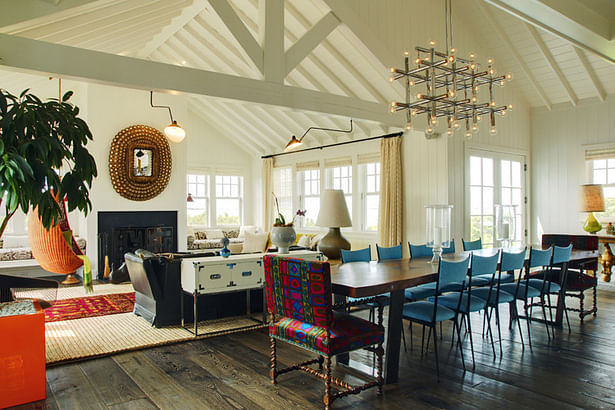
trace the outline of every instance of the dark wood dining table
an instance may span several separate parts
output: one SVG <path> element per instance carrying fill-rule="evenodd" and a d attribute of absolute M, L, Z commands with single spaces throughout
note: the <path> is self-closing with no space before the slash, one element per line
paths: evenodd
<path fill-rule="evenodd" d="M 438 265 L 430 263 L 430 258 L 419 258 L 384 261 L 354 262 L 337 265 L 331 264 L 331 270 L 332 290 L 336 298 L 336 302 L 348 296 L 357 298 L 373 296 L 384 293 L 390 293 L 385 352 L 385 363 L 384 376 L 386 384 L 395 383 L 398 379 L 401 335 L 402 327 L 402 313 L 404 301 L 404 289 L 436 280 Z M 571 258 L 571 265 L 599 257 L 598 251 L 585 251 L 573 250 Z M 443 255 L 443 260 L 461 260 L 468 257 L 469 251 L 456 254 Z M 472 252 L 477 255 L 486 256 L 493 255 L 499 249 L 482 249 Z M 558 301 L 556 319 L 561 327 L 563 304 Z M 519 252 L 521 249 L 506 249 L 512 252 Z M 565 286 L 562 286 L 562 292 L 565 292 Z M 563 302 L 563 297 L 558 298 Z"/>

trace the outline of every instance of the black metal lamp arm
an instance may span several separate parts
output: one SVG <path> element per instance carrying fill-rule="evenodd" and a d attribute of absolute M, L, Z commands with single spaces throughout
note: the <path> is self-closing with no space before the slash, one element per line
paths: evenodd
<path fill-rule="evenodd" d="M 353 128 L 353 122 L 351 118 L 350 120 L 350 128 L 349 130 L 337 129 L 326 128 L 318 127 L 312 127 L 308 128 L 298 141 L 301 142 L 305 136 L 309 131 L 314 129 L 317 130 L 330 131 L 348 133 L 352 132 Z"/>
<path fill-rule="evenodd" d="M 152 108 L 164 108 L 168 109 L 171 120 L 171 123 L 174 123 L 174 118 L 173 120 L 172 112 L 170 106 L 166 106 L 154 105 L 153 102 L 153 91 L 150 91 L 150 104 Z"/>

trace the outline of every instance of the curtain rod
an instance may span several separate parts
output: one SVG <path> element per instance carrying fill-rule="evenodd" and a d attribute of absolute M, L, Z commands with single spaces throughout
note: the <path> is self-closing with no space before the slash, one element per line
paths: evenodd
<path fill-rule="evenodd" d="M 357 140 L 354 140 L 336 143 L 315 147 L 306 148 L 301 150 L 285 152 L 261 156 L 261 159 L 271 158 L 283 155 L 300 153 L 303 152 L 320 149 L 320 150 L 331 147 L 338 146 L 355 143 L 368 141 L 377 139 L 397 137 L 398 136 L 402 136 L 404 132 L 399 132 L 395 133 L 389 134 L 379 136 L 366 138 Z"/>

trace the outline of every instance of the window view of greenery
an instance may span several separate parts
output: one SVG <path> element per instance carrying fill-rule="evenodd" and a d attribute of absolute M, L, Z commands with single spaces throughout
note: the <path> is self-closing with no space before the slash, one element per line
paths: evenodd
<path fill-rule="evenodd" d="M 320 206 L 320 170 L 314 169 L 303 171 L 303 203 L 301 207 L 306 210 L 306 214 L 303 220 L 303 227 L 316 227 L 316 222 Z"/>
<path fill-rule="evenodd" d="M 380 163 L 369 163 L 365 165 L 365 178 L 366 182 L 365 191 L 365 230 L 370 231 L 377 231 L 378 227 L 379 196 L 380 184 Z"/>
<path fill-rule="evenodd" d="M 220 175 L 216 175 L 215 183 L 216 191 L 216 224 L 219 226 L 227 225 L 232 225 L 236 226 L 241 224 L 241 208 L 243 177 L 239 176 Z"/>
<path fill-rule="evenodd" d="M 603 185 L 603 190 L 605 202 L 605 212 L 596 213 L 596 216 L 600 222 L 615 222 L 615 158 L 593 160 L 593 183 Z"/>

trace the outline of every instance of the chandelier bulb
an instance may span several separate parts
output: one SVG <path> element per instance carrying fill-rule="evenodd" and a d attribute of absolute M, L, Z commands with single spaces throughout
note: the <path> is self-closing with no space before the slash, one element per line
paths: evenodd
<path fill-rule="evenodd" d="M 412 124 L 409 120 L 406 124 L 406 130 L 411 130 L 412 128 Z"/>
<path fill-rule="evenodd" d="M 460 126 L 459 122 L 456 119 L 453 123 L 453 127 L 456 129 L 458 129 Z"/>
<path fill-rule="evenodd" d="M 416 96 L 417 99 L 423 99 L 423 94 L 421 93 L 417 93 Z"/>
<path fill-rule="evenodd" d="M 478 115 L 477 120 L 479 123 L 482 119 L 482 117 L 480 116 L 479 117 Z"/>
<path fill-rule="evenodd" d="M 448 91 L 448 95 L 450 98 L 454 98 L 455 96 L 455 91 L 451 89 L 451 90 Z"/>
<path fill-rule="evenodd" d="M 453 47 L 453 49 L 452 47 L 450 51 L 452 55 L 453 54 L 456 52 L 456 48 Z"/>
<path fill-rule="evenodd" d="M 494 107 L 496 106 L 496 101 L 494 100 L 493 99 L 490 103 L 491 106 Z"/>
<path fill-rule="evenodd" d="M 405 51 L 404 52 L 404 56 L 409 56 L 409 51 L 407 50 Z"/>
<path fill-rule="evenodd" d="M 502 116 L 506 116 L 507 112 L 506 110 L 502 110 L 501 113 Z"/>
<path fill-rule="evenodd" d="M 472 133 L 477 133 L 479 129 L 478 125 L 477 124 L 473 124 L 471 131 L 472 129 Z"/>
<path fill-rule="evenodd" d="M 495 135 L 497 134 L 497 130 L 495 126 L 492 126 L 490 129 L 490 135 L 494 136 Z"/>
<path fill-rule="evenodd" d="M 393 107 L 391 107 L 390 112 L 393 113 L 395 112 L 395 108 Z"/>
<path fill-rule="evenodd" d="M 465 132 L 465 139 L 468 140 L 472 138 L 472 134 L 469 130 Z"/>
<path fill-rule="evenodd" d="M 490 56 L 490 59 L 489 57 L 487 61 L 488 63 L 489 64 L 493 64 L 493 60 Z"/>
<path fill-rule="evenodd" d="M 431 122 L 434 126 L 437 125 L 437 121 L 438 122 L 436 117 L 432 117 Z"/>
<path fill-rule="evenodd" d="M 489 74 L 493 75 L 494 73 L 495 75 L 495 71 L 492 67 L 489 71 Z"/>
<path fill-rule="evenodd" d="M 500 86 L 504 86 L 505 83 L 504 80 L 501 80 L 500 82 Z"/>
<path fill-rule="evenodd" d="M 416 116 L 417 114 L 417 110 L 415 109 L 414 108 L 411 112 L 412 117 L 413 116 Z"/>
<path fill-rule="evenodd" d="M 391 67 L 390 70 L 391 73 L 394 73 L 395 72 L 395 68 L 393 67 Z"/>
<path fill-rule="evenodd" d="M 426 128 L 425 133 L 428 135 L 432 135 L 434 131 L 434 128 L 430 126 Z"/>
<path fill-rule="evenodd" d="M 475 58 L 475 54 L 474 53 L 470 53 L 469 55 L 470 59 L 474 59 Z"/>
<path fill-rule="evenodd" d="M 416 83 L 412 80 L 410 80 L 409 83 L 410 86 L 414 86 L 415 84 Z"/>
<path fill-rule="evenodd" d="M 448 136 L 452 136 L 453 134 L 453 129 L 449 128 L 447 130 L 447 134 Z"/>
<path fill-rule="evenodd" d="M 420 58 L 417 58 L 415 61 L 415 62 L 417 65 L 420 64 L 420 60 L 421 62 Z"/>
<path fill-rule="evenodd" d="M 451 63 L 455 61 L 455 57 L 452 55 L 451 55 L 448 57 L 448 61 L 451 62 Z"/>
<path fill-rule="evenodd" d="M 475 70 L 476 68 L 476 64 L 473 63 L 471 64 L 470 65 L 471 70 Z"/>
<path fill-rule="evenodd" d="M 432 45 L 432 47 L 436 45 L 434 44 L 436 44 L 434 40 L 431 40 L 429 43 L 431 47 Z"/>
<path fill-rule="evenodd" d="M 424 61 L 430 61 L 430 57 L 428 56 L 427 55 L 424 59 Z"/>
<path fill-rule="evenodd" d="M 508 80 L 512 80 L 513 76 L 512 73 L 507 73 L 506 75 L 506 79 Z"/>
<path fill-rule="evenodd" d="M 508 110 L 512 110 L 513 108 L 513 104 L 509 104 L 508 106 Z"/>
<path fill-rule="evenodd" d="M 479 86 L 475 86 L 474 90 L 475 92 L 479 92 Z"/>
<path fill-rule="evenodd" d="M 394 77 L 391 76 L 389 79 L 390 82 L 392 83 L 394 81 Z"/>
<path fill-rule="evenodd" d="M 476 96 L 472 96 L 471 101 L 473 102 L 477 102 L 477 97 Z"/>

